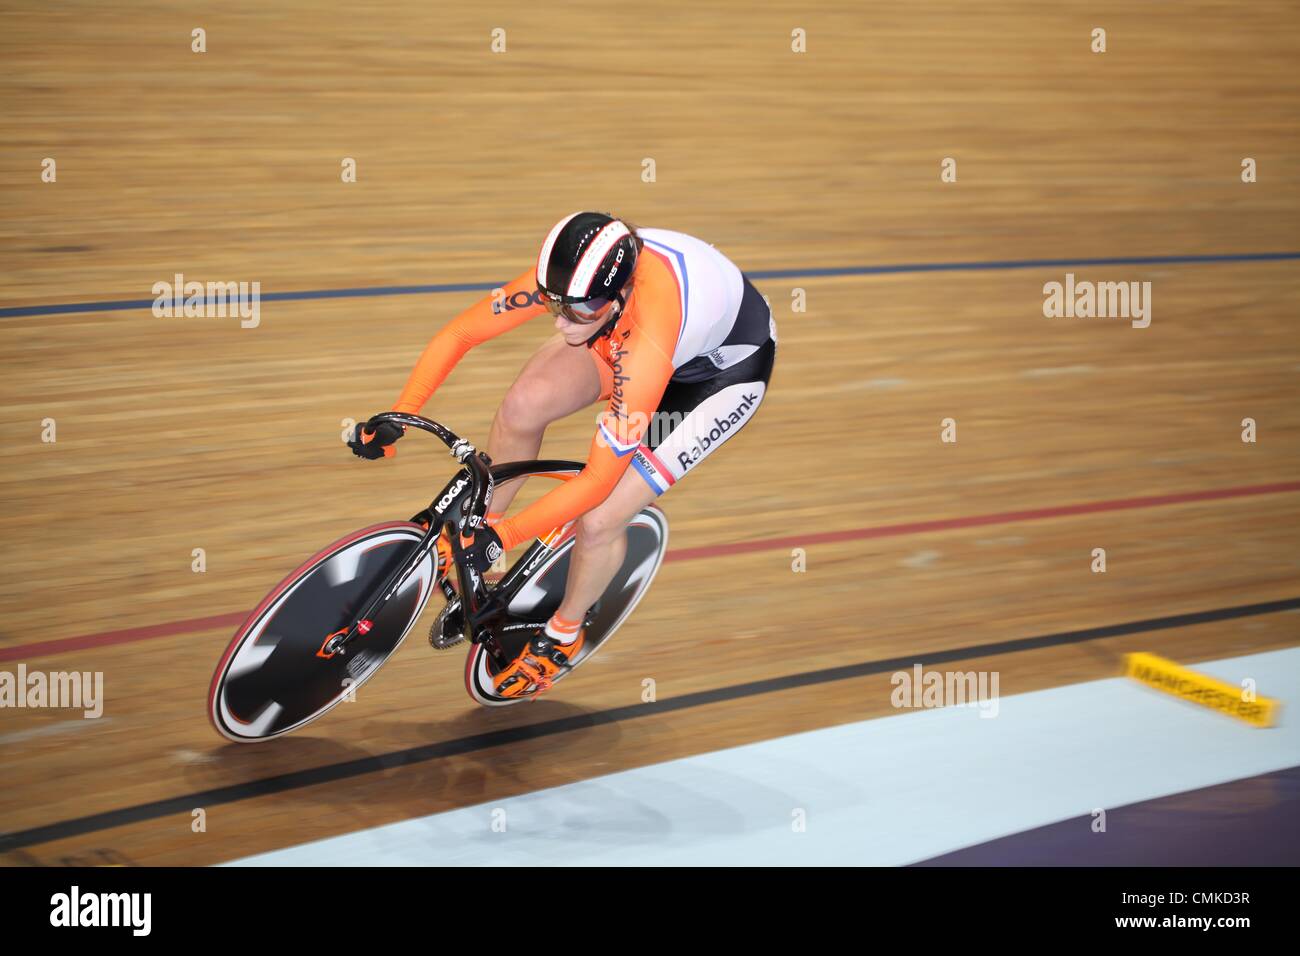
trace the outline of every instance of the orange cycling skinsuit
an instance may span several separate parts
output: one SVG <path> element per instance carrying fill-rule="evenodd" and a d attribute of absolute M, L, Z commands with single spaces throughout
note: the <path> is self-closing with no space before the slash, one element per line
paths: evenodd
<path fill-rule="evenodd" d="M 601 400 L 607 400 L 582 473 L 549 492 L 515 516 L 494 525 L 503 547 L 507 550 L 565 524 L 601 504 L 630 466 L 660 495 L 750 420 L 766 392 L 775 356 L 775 325 L 769 306 L 740 270 L 711 245 L 684 234 L 656 229 L 639 229 L 630 234 L 639 246 L 629 292 L 617 317 L 587 344 L 601 381 Z M 456 317 L 436 334 L 420 357 L 393 409 L 417 413 L 469 349 L 549 311 L 538 275 L 547 269 L 546 257 L 557 234 L 573 218 L 597 214 L 576 214 L 556 225 L 537 265 Z M 588 271 L 607 267 L 599 260 Z"/>

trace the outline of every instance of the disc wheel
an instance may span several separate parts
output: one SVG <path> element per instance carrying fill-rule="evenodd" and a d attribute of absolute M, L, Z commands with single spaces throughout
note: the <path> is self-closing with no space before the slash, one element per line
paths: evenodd
<path fill-rule="evenodd" d="M 320 653 L 327 637 L 356 623 L 356 617 L 388 576 L 411 554 L 423 537 L 423 528 L 411 522 L 389 522 L 364 529 L 331 544 L 283 580 L 254 610 L 235 633 L 214 674 L 209 693 L 209 716 L 214 726 L 227 740 L 253 742 L 280 736 L 313 721 L 350 696 L 395 651 L 418 618 L 433 588 L 435 565 L 432 555 L 425 558 L 372 622 L 369 631 L 354 638 L 343 652 L 327 658 Z"/>
<path fill-rule="evenodd" d="M 629 525 L 627 553 L 622 564 L 598 602 L 581 651 L 572 666 L 558 675 L 552 683 L 558 683 L 592 657 L 611 637 L 644 596 L 659 569 L 668 541 L 668 523 L 665 515 L 657 507 L 649 506 L 638 513 Z M 508 605 L 510 616 L 517 621 L 545 621 L 558 609 L 564 593 L 574 540 L 570 535 L 539 567 Z M 492 681 L 495 666 L 491 656 L 480 643 L 470 648 L 466 663 L 466 685 L 471 698 L 486 706 L 502 706 L 530 699 L 532 692 L 516 698 L 504 698 L 496 693 Z M 507 627 L 498 636 L 499 643 L 506 655 L 515 656 L 521 649 L 530 632 L 529 627 Z"/>

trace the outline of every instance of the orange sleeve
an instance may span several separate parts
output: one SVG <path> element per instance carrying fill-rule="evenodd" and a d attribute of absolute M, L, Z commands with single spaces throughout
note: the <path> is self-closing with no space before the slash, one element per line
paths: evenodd
<path fill-rule="evenodd" d="M 626 316 L 616 327 L 609 349 L 615 363 L 614 390 L 594 436 L 585 467 L 576 477 L 555 488 L 514 517 L 502 521 L 494 528 L 508 550 L 582 515 L 605 500 L 629 466 L 674 371 L 672 360 L 681 323 L 681 305 L 675 279 L 665 266 L 640 279 Z"/>
<path fill-rule="evenodd" d="M 464 355 L 473 347 L 509 330 L 546 311 L 538 299 L 534 267 L 530 269 L 502 288 L 503 296 L 493 292 L 460 314 L 440 330 L 429 343 L 417 362 L 393 407 L 394 411 L 417 414 Z"/>

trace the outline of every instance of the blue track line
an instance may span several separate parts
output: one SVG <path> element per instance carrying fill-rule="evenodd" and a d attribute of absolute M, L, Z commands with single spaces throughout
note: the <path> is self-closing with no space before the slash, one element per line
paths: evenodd
<path fill-rule="evenodd" d="M 1020 269 L 1102 266 L 1300 261 L 1300 252 L 1263 253 L 1009 260 L 920 263 L 887 265 L 759 270 L 746 273 L 752 280 L 879 275 L 936 272 L 1013 270 Z M 259 296 L 262 302 L 486 291 L 499 287 L 501 283 L 477 282 L 438 284 L 365 287 L 266 293 Z M 123 311 L 153 308 L 154 298 L 0 308 L 0 318 L 11 318 L 63 314 Z"/>

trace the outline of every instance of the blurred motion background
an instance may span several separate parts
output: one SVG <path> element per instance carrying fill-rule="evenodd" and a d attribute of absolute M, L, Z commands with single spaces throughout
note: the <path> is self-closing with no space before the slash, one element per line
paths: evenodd
<path fill-rule="evenodd" d="M 1300 9 L 1293 3 L 910 3 L 447 5 L 276 1 L 213 4 L 8 2 L 0 12 L 0 391 L 0 655 L 3 667 L 103 672 L 106 709 L 97 721 L 59 710 L 1 709 L 0 861 L 211 864 L 679 759 L 898 714 L 889 673 L 938 656 L 965 670 L 998 670 L 1003 697 L 1113 678 L 1125 651 L 1149 650 L 1191 665 L 1296 647 L 1300 508 L 1300 272 Z M 445 321 L 531 264 L 550 224 L 575 209 L 603 209 L 715 243 L 770 297 L 781 341 L 771 390 L 755 422 L 661 503 L 672 522 L 671 552 L 649 597 L 600 660 L 537 706 L 479 711 L 462 691 L 459 652 L 432 653 L 422 637 L 440 602 L 355 703 L 266 748 L 225 744 L 204 719 L 206 684 L 232 630 L 270 587 L 307 555 L 354 528 L 415 513 L 453 471 L 441 448 L 415 437 L 384 463 L 359 462 L 341 442 L 347 423 L 390 407 L 424 345 Z M 512 376 L 553 330 L 544 318 L 472 351 L 424 411 L 479 443 Z M 1089 281 L 1151 282 L 1151 322 L 1044 317 L 1044 285 L 1070 273 Z M 230 318 L 156 318 L 144 301 L 177 273 L 195 280 L 261 283 L 258 327 Z M 328 767 L 580 714 L 585 729 L 331 777 Z M 600 716 L 641 702 L 647 677 L 663 699 L 771 680 L 770 688 L 625 721 Z M 583 457 L 596 408 L 552 428 L 542 456 Z M 1296 740 L 1207 715 L 1237 753 L 1291 748 Z M 1006 651 L 997 642 L 1172 618 L 1182 622 Z M 1025 744 L 1015 787 L 1032 803 L 1039 764 L 1073 732 Z M 790 675 L 875 661 L 899 662 L 840 680 L 779 683 Z M 1262 669 L 1259 692 L 1285 698 L 1292 671 Z M 698 846 L 735 825 L 726 814 L 685 831 Z M 219 824 L 194 834 L 189 809 L 220 804 Z M 1278 612 L 1197 619 L 1195 614 L 1271 602 Z M 839 758 L 868 773 L 889 771 L 863 750 Z M 616 833 L 636 863 L 635 826 Z M 1098 716 L 1080 701 L 1079 727 Z"/>

